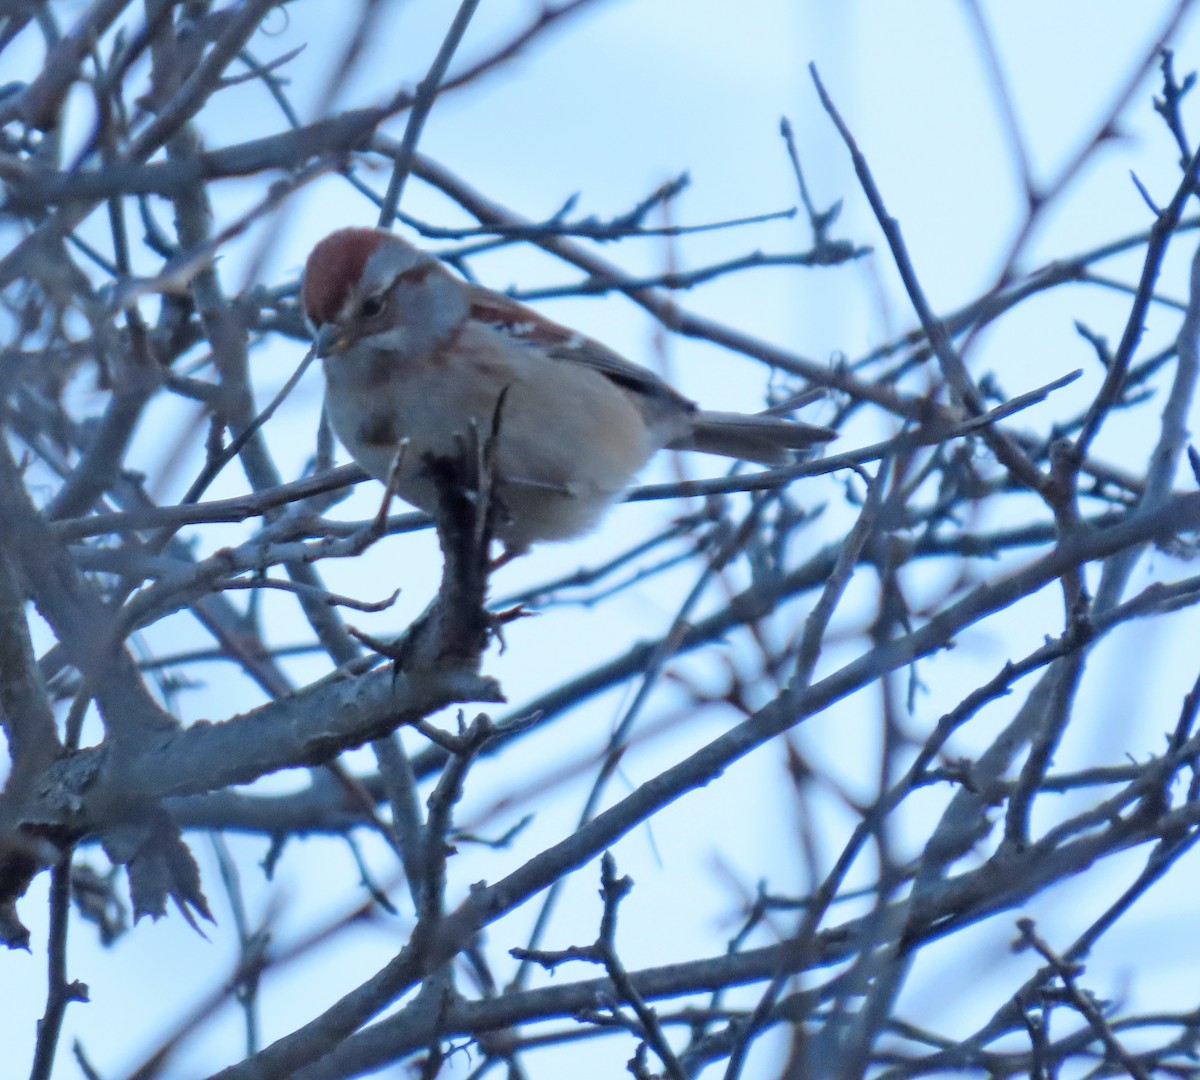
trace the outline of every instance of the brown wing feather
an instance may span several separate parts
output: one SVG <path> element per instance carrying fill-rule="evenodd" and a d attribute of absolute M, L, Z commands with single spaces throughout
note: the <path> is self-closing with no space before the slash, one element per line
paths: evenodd
<path fill-rule="evenodd" d="M 671 387 L 652 372 L 627 360 L 619 354 L 598 342 L 548 319 L 509 297 L 477 286 L 467 286 L 472 316 L 481 321 L 502 328 L 515 337 L 541 347 L 551 358 L 582 364 L 599 372 L 619 386 L 690 413 L 696 405 Z"/>
<path fill-rule="evenodd" d="M 792 450 L 806 449 L 837 436 L 833 430 L 771 416 L 704 411 L 647 369 L 633 363 L 598 342 L 541 316 L 512 298 L 477 286 L 467 286 L 472 318 L 501 329 L 515 339 L 540 348 L 548 357 L 592 368 L 635 396 L 649 423 L 654 417 L 668 421 L 669 427 L 679 433 L 664 439 L 668 448 L 689 449 L 753 461 L 765 465 L 778 465 L 792 460 Z"/>

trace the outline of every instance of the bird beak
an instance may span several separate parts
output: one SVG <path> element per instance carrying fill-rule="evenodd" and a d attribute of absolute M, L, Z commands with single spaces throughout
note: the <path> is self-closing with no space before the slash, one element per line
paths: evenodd
<path fill-rule="evenodd" d="M 314 343 L 316 354 L 319 359 L 342 352 L 350 345 L 350 339 L 343 333 L 342 328 L 335 323 L 325 323 L 317 332 Z"/>

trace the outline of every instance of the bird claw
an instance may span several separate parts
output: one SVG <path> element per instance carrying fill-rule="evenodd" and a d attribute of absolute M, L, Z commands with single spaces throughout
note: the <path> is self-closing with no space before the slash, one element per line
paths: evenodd
<path fill-rule="evenodd" d="M 501 553 L 488 561 L 487 572 L 490 575 L 517 558 L 527 553 L 528 546 L 510 546 L 506 545 Z"/>
<path fill-rule="evenodd" d="M 347 632 L 364 646 L 379 656 L 392 662 L 397 673 L 411 660 L 418 655 L 417 644 L 437 623 L 440 612 L 435 601 L 398 637 L 390 640 L 377 637 L 352 626 L 347 626 Z M 502 610 L 485 612 L 486 633 L 495 639 L 502 653 L 508 649 L 503 627 L 517 620 L 539 614 L 522 603 Z"/>
<path fill-rule="evenodd" d="M 499 645 L 499 650 L 502 655 L 507 649 L 507 644 L 504 634 L 504 626 L 519 619 L 535 616 L 539 613 L 532 610 L 523 604 L 518 604 L 506 609 L 487 613 L 489 633 L 494 637 Z"/>

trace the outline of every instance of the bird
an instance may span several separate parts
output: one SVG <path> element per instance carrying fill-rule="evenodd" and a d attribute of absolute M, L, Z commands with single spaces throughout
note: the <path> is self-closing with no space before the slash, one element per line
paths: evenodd
<path fill-rule="evenodd" d="M 703 410 L 655 374 L 591 338 L 552 321 L 518 301 L 461 279 L 436 257 L 383 229 L 345 226 L 317 242 L 306 260 L 300 297 L 326 377 L 326 413 L 334 432 L 358 464 L 412 505 L 436 516 L 439 496 L 428 462 L 453 455 L 471 429 L 487 434 L 501 402 L 494 454 L 496 493 L 500 506 L 493 533 L 504 544 L 506 561 L 540 542 L 568 540 L 591 531 L 658 449 L 694 450 L 772 466 L 794 461 L 794 454 L 836 437 L 831 429 L 772 416 Z"/>

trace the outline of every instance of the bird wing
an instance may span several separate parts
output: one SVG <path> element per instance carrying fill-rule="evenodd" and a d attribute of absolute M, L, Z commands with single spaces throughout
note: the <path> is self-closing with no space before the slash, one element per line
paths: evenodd
<path fill-rule="evenodd" d="M 695 403 L 676 391 L 651 371 L 629 361 L 613 350 L 590 338 L 550 320 L 510 297 L 470 284 L 467 288 L 472 317 L 542 350 L 550 358 L 584 365 L 593 369 L 623 388 L 662 404 L 689 412 L 696 409 Z"/>

